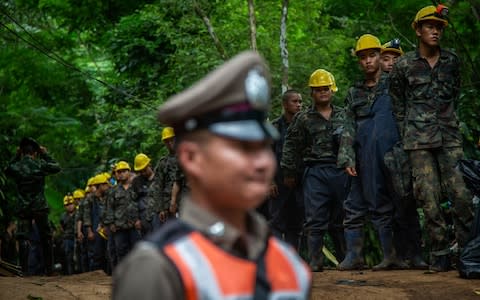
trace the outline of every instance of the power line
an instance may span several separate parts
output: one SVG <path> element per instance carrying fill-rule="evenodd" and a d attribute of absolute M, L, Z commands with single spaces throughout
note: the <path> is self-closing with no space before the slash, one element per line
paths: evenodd
<path fill-rule="evenodd" d="M 152 109 L 157 109 L 144 101 L 140 100 L 137 96 L 129 93 L 123 89 L 118 88 L 107 82 L 101 79 L 97 78 L 89 73 L 82 70 L 66 61 L 60 56 L 54 52 L 48 49 L 39 41 L 23 26 L 14 18 L 10 15 L 3 9 L 0 9 L 0 12 L 4 15 L 16 25 L 24 31 L 33 41 L 32 42 L 23 37 L 16 32 L 0 21 L 0 25 L 6 29 L 12 34 L 33 48 L 49 58 L 59 63 L 65 67 L 73 70 L 97 82 L 118 93 L 127 97 L 127 99 L 140 103 Z"/>

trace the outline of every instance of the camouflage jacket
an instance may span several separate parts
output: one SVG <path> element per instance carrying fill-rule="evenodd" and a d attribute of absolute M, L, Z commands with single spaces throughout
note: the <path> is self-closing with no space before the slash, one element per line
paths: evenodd
<path fill-rule="evenodd" d="M 432 69 L 427 60 L 421 57 L 418 52 L 408 52 L 397 61 L 390 75 L 390 92 L 393 108 L 404 146 L 404 150 L 427 149 L 443 146 L 448 147 L 461 147 L 462 139 L 459 129 L 459 123 L 455 111 L 455 105 L 458 100 L 460 92 L 460 78 L 459 61 L 455 53 L 441 48 L 439 60 Z"/>
<path fill-rule="evenodd" d="M 105 225 L 113 224 L 119 229 L 128 229 L 133 228 L 136 221 L 140 219 L 139 216 L 138 206 L 136 201 L 137 197 L 132 187 L 131 186 L 127 189 L 124 188 L 122 184 L 118 183 L 112 188 L 110 193 L 108 193 L 107 208 L 105 219 Z"/>
<path fill-rule="evenodd" d="M 280 163 L 283 155 L 283 147 L 288 127 L 289 127 L 290 123 L 288 123 L 284 115 L 283 115 L 270 122 L 276 128 L 279 133 L 279 139 L 273 142 L 272 149 L 275 155 L 277 163 L 277 168 L 275 176 L 275 181 L 278 185 L 283 183 L 283 173 L 281 169 Z M 296 156 L 300 159 L 302 157 Z"/>
<path fill-rule="evenodd" d="M 86 203 L 89 201 L 88 198 L 93 196 L 93 194 L 91 193 L 89 193 L 81 200 L 76 211 L 75 223 L 76 222 L 81 221 L 83 227 L 84 217 L 84 212 Z"/>
<path fill-rule="evenodd" d="M 325 164 L 336 164 L 337 160 L 338 144 L 338 139 L 341 134 L 345 117 L 343 110 L 339 107 L 332 105 L 332 112 L 329 120 L 325 119 L 313 106 L 307 111 L 297 113 L 288 129 L 283 148 L 283 153 L 281 161 L 281 167 L 285 176 L 294 176 L 299 167 L 297 157 L 303 157 L 303 161 L 306 166 L 320 163 Z"/>
<path fill-rule="evenodd" d="M 150 218 L 146 218 L 147 213 L 148 201 L 150 201 L 148 197 L 148 193 L 153 182 L 154 182 L 155 176 L 150 180 L 142 175 L 138 175 L 133 179 L 132 183 L 132 187 L 137 197 L 136 201 L 138 206 L 139 213 L 142 220 L 146 219 L 150 222 Z"/>
<path fill-rule="evenodd" d="M 179 175 L 177 160 L 175 154 L 170 154 L 161 158 L 155 169 L 155 176 L 148 192 L 147 207 L 147 220 L 150 221 L 153 215 L 162 211 L 168 210 L 170 203 L 173 184 L 178 179 Z"/>
<path fill-rule="evenodd" d="M 46 176 L 57 173 L 61 171 L 60 165 L 49 155 L 46 153 L 40 153 L 37 158 L 33 158 L 27 155 L 23 156 L 16 156 L 6 170 L 6 174 L 15 181 L 17 187 L 18 195 L 17 210 L 21 213 L 27 213 L 33 211 L 37 211 L 48 210 L 48 204 L 44 195 L 45 181 Z"/>
<path fill-rule="evenodd" d="M 84 205 L 83 216 L 83 226 L 91 226 L 94 232 L 99 224 L 103 224 L 105 215 L 104 210 L 105 212 L 106 206 L 106 196 L 101 197 L 101 198 L 93 194 L 91 197 L 87 197 Z"/>
<path fill-rule="evenodd" d="M 337 165 L 342 168 L 350 167 L 354 167 L 356 163 L 356 155 L 354 147 L 357 126 L 356 122 L 361 119 L 372 117 L 371 113 L 372 107 L 377 97 L 386 92 L 386 91 L 378 87 L 388 87 L 388 76 L 385 72 L 380 78 L 376 86 L 372 87 L 366 87 L 363 80 L 356 82 L 353 86 L 349 88 L 345 101 L 345 116 L 344 129 L 341 137 Z"/>
<path fill-rule="evenodd" d="M 63 231 L 63 239 L 68 239 L 73 240 L 75 236 L 76 232 L 75 221 L 76 212 L 75 211 L 71 214 L 65 211 L 62 215 L 60 220 L 60 224 Z"/>

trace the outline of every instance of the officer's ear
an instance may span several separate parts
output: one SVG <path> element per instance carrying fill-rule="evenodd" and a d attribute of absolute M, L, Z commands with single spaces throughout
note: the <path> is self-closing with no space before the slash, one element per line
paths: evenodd
<path fill-rule="evenodd" d="M 201 145 L 194 141 L 186 139 L 182 139 L 182 141 L 177 144 L 177 148 L 176 153 L 178 161 L 181 167 L 185 174 L 194 177 L 201 176 L 203 168 L 202 161 L 202 149 Z"/>

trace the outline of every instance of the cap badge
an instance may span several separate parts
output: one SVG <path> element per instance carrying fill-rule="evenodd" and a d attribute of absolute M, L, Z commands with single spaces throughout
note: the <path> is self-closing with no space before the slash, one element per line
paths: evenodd
<path fill-rule="evenodd" d="M 245 90 L 247 99 L 252 106 L 257 109 L 267 109 L 269 101 L 269 90 L 267 80 L 257 69 L 253 69 L 249 71 L 245 80 Z"/>

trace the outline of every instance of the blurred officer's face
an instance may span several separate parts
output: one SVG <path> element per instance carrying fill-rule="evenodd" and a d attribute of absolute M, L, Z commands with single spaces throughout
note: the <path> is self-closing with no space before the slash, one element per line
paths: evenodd
<path fill-rule="evenodd" d="M 361 67 L 365 74 L 369 74 L 376 73 L 379 69 L 380 52 L 376 49 L 366 49 L 366 50 L 359 51 L 357 55 L 359 59 L 359 63 Z"/>
<path fill-rule="evenodd" d="M 433 20 L 427 20 L 422 22 L 417 26 L 416 30 L 416 34 L 420 41 L 420 43 L 430 47 L 435 47 L 439 45 L 440 40 L 443 33 L 444 26 L 442 22 Z"/>
<path fill-rule="evenodd" d="M 302 106 L 302 97 L 300 94 L 296 93 L 291 93 L 285 96 L 288 98 L 283 102 L 283 107 L 285 111 L 287 114 L 291 114 L 293 115 L 300 111 Z"/>
<path fill-rule="evenodd" d="M 394 63 L 395 63 L 397 58 L 399 55 L 395 53 L 391 52 L 386 52 L 382 54 L 380 60 L 380 64 L 382 71 L 389 73 L 393 68 Z"/>
<path fill-rule="evenodd" d="M 265 200 L 276 168 L 276 163 L 271 147 L 271 140 L 267 140 L 254 142 L 250 141 L 241 141 L 222 137 L 206 132 L 207 137 L 201 142 L 182 141 L 177 150 L 177 155 L 191 185 L 191 194 L 195 200 L 201 202 L 220 214 L 227 212 L 244 213 L 248 210 L 255 208 Z"/>

